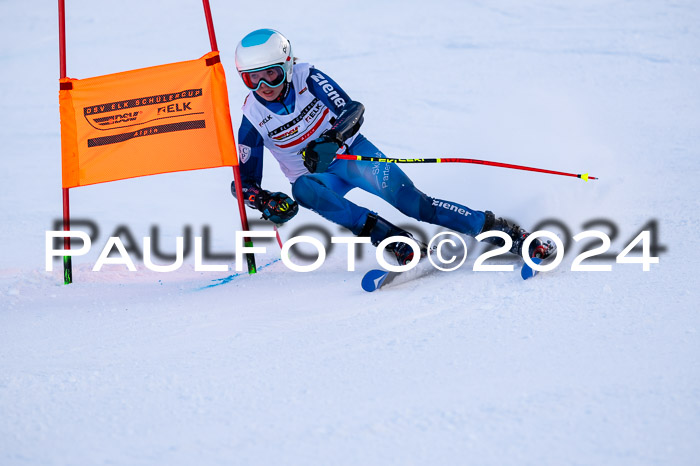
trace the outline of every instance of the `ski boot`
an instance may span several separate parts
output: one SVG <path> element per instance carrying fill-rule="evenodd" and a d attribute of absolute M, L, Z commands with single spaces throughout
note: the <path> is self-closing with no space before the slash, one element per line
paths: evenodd
<path fill-rule="evenodd" d="M 392 236 L 404 236 L 412 239 L 419 244 L 421 251 L 421 258 L 427 255 L 427 245 L 414 238 L 412 234 L 392 224 L 376 214 L 370 213 L 362 230 L 358 236 L 369 236 L 373 245 L 377 246 L 385 239 Z M 405 265 L 411 261 L 414 256 L 414 252 L 410 245 L 404 242 L 398 242 L 387 245 L 386 250 L 392 252 L 399 266 Z"/>
<path fill-rule="evenodd" d="M 504 232 L 512 238 L 513 243 L 509 252 L 522 257 L 522 247 L 525 239 L 531 234 L 515 224 L 510 223 L 506 220 L 502 218 L 496 218 L 494 214 L 490 211 L 485 211 L 486 217 L 482 233 L 493 230 Z M 528 254 L 532 258 L 539 257 L 542 261 L 552 255 L 556 249 L 556 245 L 550 240 L 537 238 L 530 243 Z M 483 241 L 502 247 L 505 243 L 503 239 L 496 237 L 490 237 Z"/>

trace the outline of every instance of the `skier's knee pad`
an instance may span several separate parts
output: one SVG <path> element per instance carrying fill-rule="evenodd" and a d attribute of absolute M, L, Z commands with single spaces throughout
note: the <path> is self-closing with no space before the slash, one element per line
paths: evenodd
<path fill-rule="evenodd" d="M 318 199 L 320 188 L 325 187 L 322 182 L 318 180 L 314 177 L 309 175 L 304 175 L 297 179 L 292 186 L 292 194 L 294 199 L 302 206 L 306 208 L 313 208 Z"/>

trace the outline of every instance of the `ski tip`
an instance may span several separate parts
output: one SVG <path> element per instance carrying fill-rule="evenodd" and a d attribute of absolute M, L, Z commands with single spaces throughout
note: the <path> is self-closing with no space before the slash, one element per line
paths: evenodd
<path fill-rule="evenodd" d="M 533 277 L 537 274 L 537 271 L 533 270 L 530 266 L 525 263 L 522 267 L 521 270 L 521 277 L 525 280 L 526 280 Z M 542 261 L 542 259 L 538 257 L 533 257 L 535 258 L 531 258 L 532 262 L 539 265 Z"/>
<path fill-rule="evenodd" d="M 362 283 L 362 287 L 364 291 L 371 292 L 375 291 L 380 288 L 389 273 L 386 270 L 374 269 L 369 271 L 363 276 Z"/>

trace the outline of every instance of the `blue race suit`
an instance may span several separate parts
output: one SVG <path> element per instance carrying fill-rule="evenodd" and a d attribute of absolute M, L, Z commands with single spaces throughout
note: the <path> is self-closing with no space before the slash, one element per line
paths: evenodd
<path fill-rule="evenodd" d="M 276 102 L 268 102 L 251 92 L 244 105 L 244 116 L 238 134 L 242 181 L 245 187 L 253 184 L 260 185 L 262 177 L 263 146 L 268 148 L 292 183 L 292 195 L 299 204 L 316 212 L 325 218 L 348 229 L 357 235 L 361 232 L 371 211 L 348 200 L 344 197 L 352 188 L 359 188 L 380 197 L 408 216 L 418 220 L 438 225 L 472 236 L 478 235 L 484 226 L 485 214 L 457 203 L 431 198 L 416 188 L 411 180 L 395 163 L 335 160 L 324 173 L 309 173 L 303 166 L 300 153 L 304 146 L 332 125 L 330 112 L 337 117 L 346 103 L 351 101 L 347 94 L 330 78 L 318 70 L 305 64 L 294 66 L 294 78 Z M 382 152 L 360 133 L 347 141 L 349 154 L 387 158 Z M 304 119 L 309 120 L 309 126 L 298 131 L 294 124 Z M 297 101 L 308 89 L 309 94 L 301 102 L 306 105 L 301 109 Z M 325 121 L 312 122 L 314 114 L 316 119 L 326 117 Z"/>

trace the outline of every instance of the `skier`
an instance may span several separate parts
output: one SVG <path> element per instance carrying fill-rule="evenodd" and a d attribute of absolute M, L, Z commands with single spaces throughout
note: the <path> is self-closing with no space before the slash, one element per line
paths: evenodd
<path fill-rule="evenodd" d="M 395 163 L 339 160 L 335 154 L 345 153 L 385 158 L 384 154 L 359 132 L 363 119 L 364 107 L 360 102 L 351 100 L 345 91 L 325 73 L 307 63 L 296 63 L 290 43 L 283 35 L 273 29 L 260 29 L 247 34 L 237 46 L 235 54 L 236 67 L 244 83 L 251 90 L 242 106 L 243 118 L 238 133 L 239 153 L 243 193 L 247 206 L 260 210 L 263 218 L 281 224 L 295 217 L 300 205 L 316 212 L 325 218 L 348 229 L 358 236 L 369 236 L 375 246 L 389 236 L 413 236 L 372 211 L 351 202 L 344 197 L 352 188 L 360 188 L 385 200 L 404 214 L 417 220 L 435 224 L 472 236 L 491 230 L 502 230 L 514 240 L 510 253 L 520 255 L 523 242 L 529 233 L 488 211 L 477 211 L 460 204 L 432 198 L 417 189 L 405 173 Z M 268 148 L 291 183 L 293 199 L 284 193 L 267 191 L 261 187 L 264 147 Z M 395 242 L 386 248 L 394 254 L 399 265 L 407 264 L 413 258 L 413 249 L 405 242 Z M 530 256 L 546 257 L 553 252 L 553 244 L 536 240 L 531 243 Z M 486 240 L 499 246 L 505 244 L 502 239 L 493 237 Z"/>

